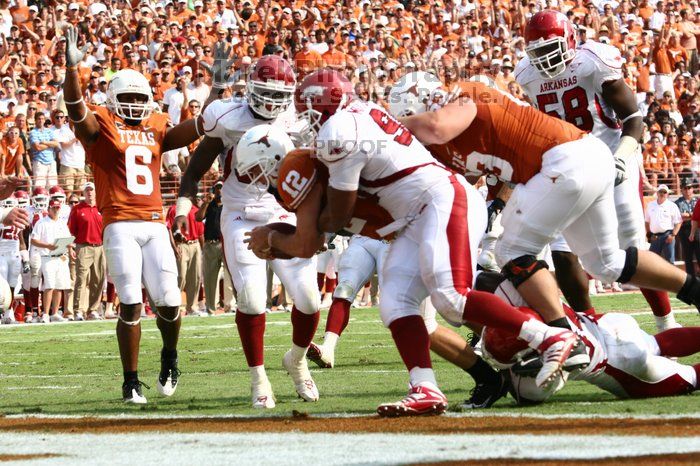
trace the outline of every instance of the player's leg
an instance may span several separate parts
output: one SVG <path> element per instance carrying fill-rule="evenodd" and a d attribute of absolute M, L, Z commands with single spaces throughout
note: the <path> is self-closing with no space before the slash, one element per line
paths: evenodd
<path fill-rule="evenodd" d="M 165 396 L 172 396 L 176 390 L 180 372 L 178 368 L 177 347 L 181 323 L 180 307 L 181 303 L 181 294 L 178 284 L 177 267 L 175 255 L 170 243 L 169 234 L 165 225 L 151 222 L 147 224 L 147 240 L 142 243 L 143 267 L 143 282 L 147 292 L 156 308 L 156 323 L 161 334 L 163 346 L 161 352 L 161 368 L 156 386 L 159 393 Z"/>
<path fill-rule="evenodd" d="M 654 337 L 659 348 L 658 355 L 668 357 L 681 357 L 690 356 L 700 352 L 700 327 L 688 327 L 684 328 L 675 328 L 666 330 L 654 335 Z"/>
<path fill-rule="evenodd" d="M 120 305 L 116 331 L 124 378 L 122 389 L 124 402 L 145 404 L 146 400 L 141 391 L 141 383 L 138 378 L 138 361 L 141 332 L 141 310 L 142 306 L 141 287 L 142 264 L 143 262 L 141 246 L 139 240 L 141 222 L 118 222 L 107 225 L 103 232 L 104 250 L 108 269 L 120 301 Z"/>
<path fill-rule="evenodd" d="M 41 256 L 35 252 L 34 254 L 30 254 L 30 292 L 32 307 L 32 313 L 41 313 L 40 309 L 40 292 L 39 288 L 41 284 Z"/>
<path fill-rule="evenodd" d="M 254 408 L 275 408 L 275 401 L 271 386 L 265 370 L 264 361 L 264 337 L 266 321 L 265 307 L 266 303 L 267 262 L 258 258 L 249 250 L 244 242 L 244 234 L 259 224 L 241 219 L 238 213 L 222 212 L 221 224 L 225 262 L 231 275 L 236 292 L 238 307 L 235 318 L 237 328 L 243 350 L 251 376 L 252 403 Z"/>
<path fill-rule="evenodd" d="M 306 355 L 318 325 L 320 297 L 314 277 L 316 268 L 315 258 L 309 259 L 296 258 L 288 260 L 275 260 L 271 262 L 272 269 L 278 277 L 294 303 L 291 313 L 292 331 L 292 348 L 283 356 L 283 364 L 294 381 L 296 391 L 304 401 L 317 401 L 319 397 L 318 389 L 309 372 Z"/>
<path fill-rule="evenodd" d="M 581 266 L 577 255 L 573 254 L 563 237 L 560 235 L 550 243 L 552 261 L 554 266 L 556 281 L 564 296 L 571 307 L 577 312 L 591 312 L 593 307 L 589 295 L 589 281 L 588 276 Z"/>
<path fill-rule="evenodd" d="M 350 313 L 350 308 L 358 292 L 371 277 L 377 267 L 377 262 L 372 252 L 378 255 L 383 255 L 389 246 L 385 243 L 368 238 L 356 236 L 351 239 L 349 246 L 342 254 L 338 262 L 338 283 L 333 293 L 333 300 L 328 313 L 326 324 L 323 345 L 312 344 L 307 357 L 321 367 L 326 368 L 332 368 L 334 364 L 334 354 L 338 339 L 348 324 Z"/>
<path fill-rule="evenodd" d="M 643 200 L 639 190 L 639 184 L 641 175 L 639 165 L 636 159 L 638 154 L 634 153 L 625 161 L 627 168 L 627 179 L 614 189 L 615 206 L 618 220 L 618 237 L 621 248 L 625 250 L 632 246 L 641 249 L 647 249 L 645 234 Z M 648 303 L 655 317 L 656 324 L 659 331 L 677 326 L 671 307 L 668 292 L 647 288 L 639 289 Z"/>

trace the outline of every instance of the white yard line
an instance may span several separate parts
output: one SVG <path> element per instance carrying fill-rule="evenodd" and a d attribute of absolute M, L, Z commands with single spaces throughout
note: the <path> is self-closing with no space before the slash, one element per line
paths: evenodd
<path fill-rule="evenodd" d="M 72 465 L 78 464 L 105 465 L 155 464 L 188 465 L 205 462 L 210 465 L 235 464 L 315 465 L 400 464 L 412 462 L 471 460 L 485 459 L 502 460 L 518 458 L 558 460 L 577 459 L 593 459 L 700 452 L 700 437 L 607 436 L 597 435 L 483 435 L 461 434 L 424 435 L 410 434 L 248 433 L 169 433 L 141 432 L 130 434 L 57 434 L 44 432 L 31 436 L 31 441 L 27 441 L 27 433 L 3 433 L 3 453 L 20 455 L 53 454 L 58 457 L 22 461 L 21 464 Z"/>

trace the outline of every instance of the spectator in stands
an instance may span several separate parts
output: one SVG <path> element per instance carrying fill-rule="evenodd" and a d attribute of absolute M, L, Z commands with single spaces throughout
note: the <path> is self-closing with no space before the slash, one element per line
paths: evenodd
<path fill-rule="evenodd" d="M 71 246 L 67 252 L 56 251 L 56 239 L 71 237 L 70 232 L 66 224 L 58 218 L 61 206 L 61 202 L 53 198 L 49 203 L 48 215 L 42 218 L 35 224 L 31 234 L 31 244 L 36 249 L 35 253 L 41 257 L 41 272 L 44 290 L 42 298 L 42 308 L 40 322 L 59 322 L 64 320 L 62 316 L 58 314 L 58 310 L 62 294 L 54 291 L 71 290 L 68 255 L 75 259 L 75 252 Z"/>
<path fill-rule="evenodd" d="M 669 188 L 664 184 L 660 184 L 657 190 L 657 199 L 648 203 L 645 212 L 645 217 L 646 229 L 651 243 L 650 250 L 665 258 L 668 262 L 675 263 L 675 239 L 682 224 L 682 219 L 681 214 L 677 205 L 668 199 L 669 193 Z"/>
<path fill-rule="evenodd" d="M 52 115 L 52 119 L 54 123 L 53 129 L 56 140 L 60 143 L 59 153 L 60 167 L 60 174 L 63 179 L 62 182 L 65 190 L 69 193 L 79 191 L 84 184 L 85 170 L 85 150 L 66 121 L 65 113 L 61 110 L 55 110 Z"/>
<path fill-rule="evenodd" d="M 29 134 L 30 151 L 32 164 L 32 171 L 35 178 L 35 185 L 47 188 L 57 184 L 57 173 L 55 151 L 60 148 L 60 144 L 57 139 L 53 128 L 45 127 L 46 117 L 43 113 L 38 113 L 35 117 L 36 126 Z"/>
<path fill-rule="evenodd" d="M 186 74 L 177 78 L 175 87 L 173 87 L 166 91 L 163 97 L 163 111 L 169 114 L 172 124 L 177 125 L 180 121 L 181 111 L 185 98 L 183 91 L 190 81 Z M 187 71 L 188 66 L 183 69 L 183 71 Z M 189 69 L 189 73 L 191 76 L 191 69 Z"/>
<path fill-rule="evenodd" d="M 204 224 L 196 220 L 197 207 L 193 205 L 188 215 L 188 223 L 186 232 L 174 232 L 173 237 L 177 254 L 178 278 L 181 291 L 185 291 L 186 299 L 185 312 L 189 315 L 201 315 L 200 311 L 194 308 L 197 298 L 200 285 L 202 255 L 200 243 L 203 239 Z M 171 230 L 175 216 L 175 204 L 168 209 L 167 220 L 168 229 Z"/>
<path fill-rule="evenodd" d="M 0 176 L 8 175 L 21 176 L 24 174 L 23 163 L 25 156 L 25 150 L 24 145 L 20 137 L 20 130 L 16 127 L 11 127 L 2 139 L 0 146 L 2 150 L 2 163 L 0 163 Z"/>
<path fill-rule="evenodd" d="M 95 185 L 91 182 L 86 182 L 83 187 L 84 201 L 80 202 L 73 206 L 68 222 L 68 227 L 75 240 L 76 257 L 75 262 L 76 271 L 74 301 L 74 309 L 76 309 L 76 319 L 80 321 L 85 314 L 90 319 L 99 319 L 102 294 L 105 277 L 106 265 L 102 242 L 102 217 L 95 204 Z"/>
<path fill-rule="evenodd" d="M 700 244 L 695 236 L 691 236 L 691 219 L 697 200 L 693 194 L 693 186 L 690 181 L 681 185 L 682 196 L 678 198 L 675 202 L 678 207 L 681 214 L 682 222 L 678 235 L 678 239 L 681 247 L 681 251 L 685 265 L 686 272 L 691 275 L 695 276 L 695 266 L 692 260 L 696 258 L 700 265 Z"/>

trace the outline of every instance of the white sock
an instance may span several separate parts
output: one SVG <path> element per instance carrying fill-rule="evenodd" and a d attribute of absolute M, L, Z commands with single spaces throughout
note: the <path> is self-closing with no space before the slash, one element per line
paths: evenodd
<path fill-rule="evenodd" d="M 677 325 L 673 312 L 669 312 L 666 316 L 654 316 L 655 318 L 656 326 L 659 331 L 661 331 L 676 327 Z"/>
<path fill-rule="evenodd" d="M 535 319 L 531 319 L 522 324 L 519 334 L 519 338 L 528 342 L 528 345 L 535 350 L 541 344 L 544 339 L 544 334 L 550 327 L 542 322 Z"/>
<path fill-rule="evenodd" d="M 294 344 L 293 343 L 291 350 L 292 359 L 296 362 L 300 361 L 306 357 L 306 355 L 308 348 L 306 347 L 301 347 Z"/>
<path fill-rule="evenodd" d="M 332 332 L 325 332 L 323 344 L 322 343 L 323 348 L 333 353 L 337 343 L 340 336 Z"/>
<path fill-rule="evenodd" d="M 251 381 L 253 385 L 262 384 L 268 380 L 265 369 L 264 364 L 259 366 L 249 367 L 250 372 L 251 376 Z"/>
<path fill-rule="evenodd" d="M 428 383 L 432 384 L 437 389 L 437 384 L 433 369 L 429 368 L 425 368 L 413 367 L 409 372 L 409 381 L 411 386 L 415 386 L 421 384 Z"/>

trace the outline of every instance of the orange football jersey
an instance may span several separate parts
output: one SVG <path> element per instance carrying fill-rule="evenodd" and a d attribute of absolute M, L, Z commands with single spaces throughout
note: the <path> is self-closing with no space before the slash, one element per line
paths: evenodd
<path fill-rule="evenodd" d="M 95 143 L 86 149 L 86 159 L 91 166 L 96 188 L 96 204 L 103 216 L 104 226 L 116 221 L 139 220 L 164 222 L 164 218 L 159 176 L 161 166 L 162 144 L 169 122 L 167 114 L 154 114 L 137 126 L 126 125 L 121 118 L 115 115 L 104 107 L 89 105 L 100 125 L 100 133 Z"/>
<path fill-rule="evenodd" d="M 555 146 L 582 138 L 586 134 L 569 123 L 546 114 L 513 98 L 509 95 L 478 82 L 460 82 L 461 98 L 469 98 L 475 102 L 477 111 L 474 121 L 465 131 L 447 144 L 427 146 L 435 157 L 452 169 L 462 174 L 469 173 L 493 174 L 503 180 L 515 183 L 524 183 L 541 170 L 543 154 Z"/>
<path fill-rule="evenodd" d="M 279 167 L 277 190 L 285 208 L 291 211 L 296 211 L 306 198 L 308 194 L 316 183 L 321 183 L 325 193 L 328 183 L 328 171 L 324 164 L 314 157 L 311 149 L 295 149 L 285 156 Z M 377 200 L 360 192 L 354 210 L 353 217 L 345 228 L 346 231 L 376 239 L 383 239 L 376 231 L 394 221 L 388 212 L 378 204 Z"/>

